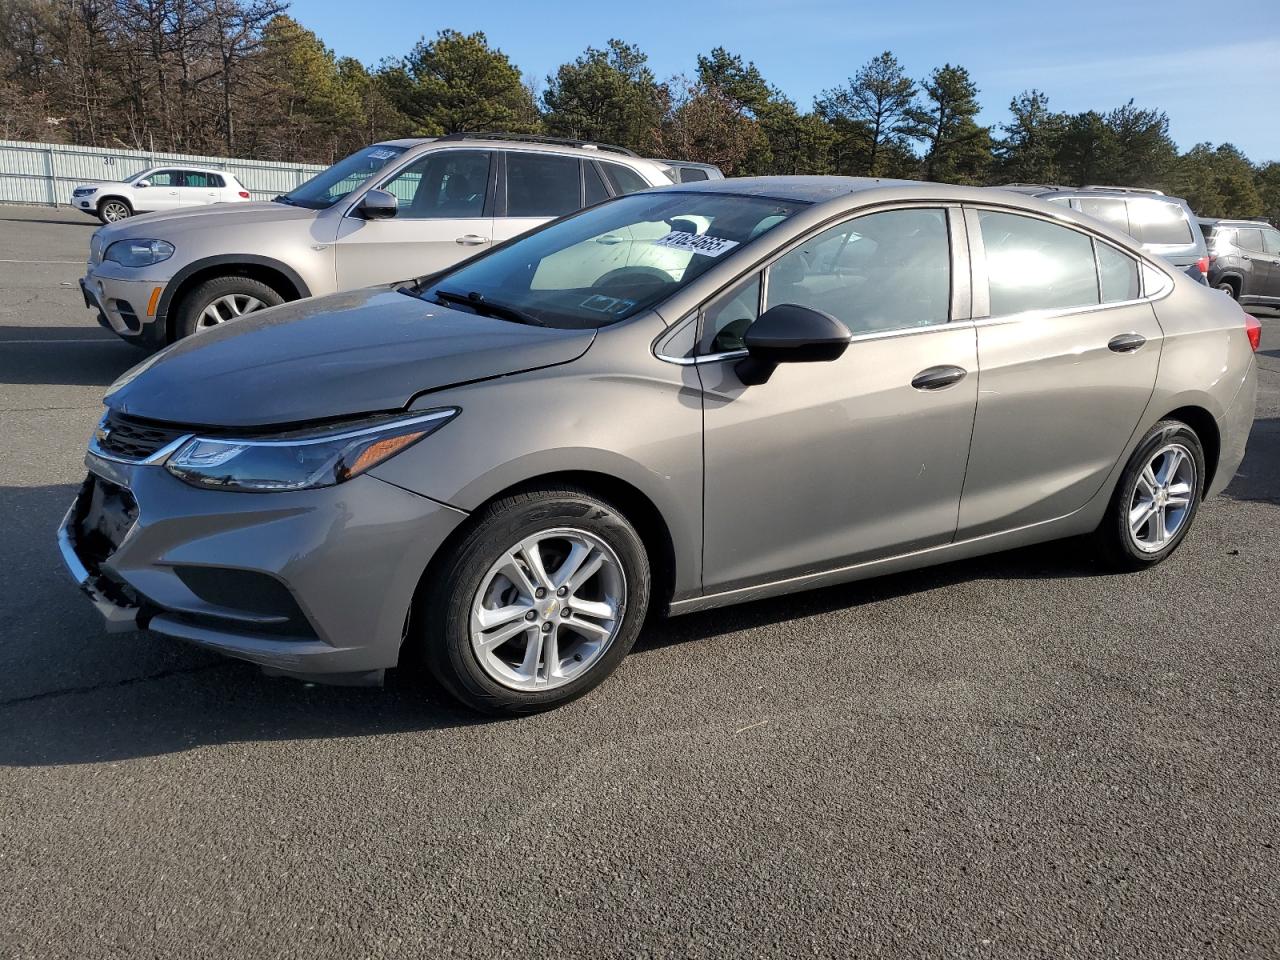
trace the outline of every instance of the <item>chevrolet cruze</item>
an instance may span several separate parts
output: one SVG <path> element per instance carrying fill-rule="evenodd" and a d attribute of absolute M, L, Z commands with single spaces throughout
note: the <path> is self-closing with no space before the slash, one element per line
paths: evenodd
<path fill-rule="evenodd" d="M 1164 561 L 1189 533 L 1202 499 L 1223 489 L 1241 461 L 1254 410 L 1259 326 L 1238 307 L 1098 221 L 1024 195 L 931 184 L 833 178 L 765 178 L 680 185 L 621 197 L 558 221 L 435 276 L 276 307 L 174 345 L 113 384 L 86 458 L 89 474 L 58 534 L 65 562 L 114 628 L 144 628 L 254 662 L 275 674 L 350 683 L 376 682 L 393 666 L 422 663 L 459 699 L 480 710 L 524 713 L 573 699 L 601 682 L 628 653 L 648 612 L 677 614 L 1087 533 L 1104 561 L 1130 571 Z"/>

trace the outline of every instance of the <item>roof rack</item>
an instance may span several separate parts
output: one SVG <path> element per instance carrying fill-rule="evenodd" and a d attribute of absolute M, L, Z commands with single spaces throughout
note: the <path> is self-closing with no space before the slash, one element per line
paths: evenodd
<path fill-rule="evenodd" d="M 1093 184 L 1081 187 L 1082 190 L 1094 190 L 1160 196 L 1166 195 L 1163 191 L 1155 189 L 1121 186 L 1099 185 Z"/>
<path fill-rule="evenodd" d="M 1002 188 L 1031 188 L 1056 191 L 1060 190 L 1071 189 L 1055 184 L 1028 182 L 1010 182 L 999 186 Z"/>
<path fill-rule="evenodd" d="M 463 132 L 450 134 L 435 138 L 437 142 L 448 141 L 483 140 L 505 140 L 592 149 L 612 152 L 634 157 L 639 157 L 635 152 L 624 147 L 590 141 L 567 138 L 561 138 L 532 134 L 522 134 L 503 132 Z"/>

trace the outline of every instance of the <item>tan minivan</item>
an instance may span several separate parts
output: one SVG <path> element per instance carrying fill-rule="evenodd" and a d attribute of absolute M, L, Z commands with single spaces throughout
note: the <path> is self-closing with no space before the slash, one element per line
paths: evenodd
<path fill-rule="evenodd" d="M 150 214 L 103 227 L 94 234 L 82 289 L 86 306 L 97 310 L 100 323 L 125 339 L 152 349 L 253 311 L 294 299 L 412 278 L 443 269 L 543 223 L 613 197 L 674 182 L 668 166 L 619 148 L 583 142 L 507 135 L 460 134 L 437 138 L 389 141 L 360 150 L 273 201 Z"/>

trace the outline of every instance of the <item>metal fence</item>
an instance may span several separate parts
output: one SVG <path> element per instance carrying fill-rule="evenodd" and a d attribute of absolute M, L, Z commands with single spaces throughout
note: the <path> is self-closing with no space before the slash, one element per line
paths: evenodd
<path fill-rule="evenodd" d="M 178 163 L 227 171 L 233 174 L 256 199 L 267 199 L 291 190 L 323 168 L 318 165 L 281 163 L 250 160 L 0 140 L 0 203 L 24 203 L 56 206 L 69 203 L 72 189 L 77 185 L 119 180 L 158 164 Z"/>

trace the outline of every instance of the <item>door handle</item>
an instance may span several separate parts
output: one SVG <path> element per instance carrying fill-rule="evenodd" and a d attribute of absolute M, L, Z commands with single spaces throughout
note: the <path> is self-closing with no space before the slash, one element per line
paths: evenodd
<path fill-rule="evenodd" d="M 926 391 L 943 389 L 957 383 L 967 375 L 967 371 L 963 368 L 951 365 L 943 365 L 925 369 L 916 375 L 911 382 L 911 386 L 919 390 Z"/>
<path fill-rule="evenodd" d="M 1146 338 L 1136 333 L 1127 333 L 1115 336 L 1108 342 L 1108 347 L 1112 352 L 1123 353 L 1136 351 L 1146 343 Z"/>
<path fill-rule="evenodd" d="M 466 246 L 479 245 L 488 242 L 488 238 L 479 235 L 469 234 L 456 238 L 455 242 L 460 245 L 468 245 Z"/>

